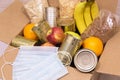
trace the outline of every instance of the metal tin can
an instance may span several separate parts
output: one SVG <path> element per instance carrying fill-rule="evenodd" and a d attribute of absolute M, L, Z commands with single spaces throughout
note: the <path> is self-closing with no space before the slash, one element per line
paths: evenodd
<path fill-rule="evenodd" d="M 24 45 L 25 46 L 34 46 L 37 42 L 38 41 L 32 40 L 27 39 L 22 36 L 19 35 L 17 36 L 11 41 L 11 45 L 15 47 L 19 47 Z"/>
<path fill-rule="evenodd" d="M 34 33 L 35 31 L 35 33 L 38 37 L 42 44 L 43 43 L 47 41 L 46 36 L 49 29 L 51 29 L 49 25 L 46 21 L 41 21 L 36 27 L 35 25 L 32 29 Z"/>
<path fill-rule="evenodd" d="M 45 15 L 46 13 L 45 18 L 48 23 L 49 23 L 50 27 L 54 27 L 58 25 L 57 24 L 56 22 L 58 13 L 57 10 L 58 12 L 57 8 L 53 7 L 46 7 L 45 10 Z"/>
<path fill-rule="evenodd" d="M 78 51 L 74 58 L 74 63 L 77 69 L 81 71 L 82 72 L 90 72 L 91 71 L 96 67 L 97 63 L 97 57 L 94 52 L 88 49 L 82 49 Z"/>
<path fill-rule="evenodd" d="M 58 56 L 65 66 L 66 65 L 70 65 L 72 61 L 72 57 L 73 57 L 80 46 L 80 42 L 81 40 L 77 38 L 70 34 L 67 34 L 60 47 L 59 48 L 58 52 Z"/>
<path fill-rule="evenodd" d="M 65 33 L 67 31 L 71 31 L 75 32 L 76 31 L 75 24 L 75 20 L 72 18 L 67 18 L 63 19 L 61 18 L 57 20 L 57 25 L 63 29 Z"/>

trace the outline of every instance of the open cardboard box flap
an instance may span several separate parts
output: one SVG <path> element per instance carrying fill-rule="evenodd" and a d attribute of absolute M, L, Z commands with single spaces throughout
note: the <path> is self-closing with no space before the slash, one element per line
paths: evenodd
<path fill-rule="evenodd" d="M 93 78 L 93 80 L 120 80 L 120 47 L 119 43 L 120 39 L 120 31 L 108 41 L 105 47 L 102 55 L 101 56 L 95 72 Z"/>
<path fill-rule="evenodd" d="M 119 0 L 103 0 L 105 1 L 101 0 L 96 0 L 100 8 L 100 9 L 104 9 L 109 10 L 114 13 L 116 13 L 117 7 L 118 9 L 118 4 Z"/>
<path fill-rule="evenodd" d="M 15 0 L 15 2 L 9 6 L 6 10 L 1 13 L 0 14 L 0 40 L 8 44 L 9 44 L 14 37 L 20 33 L 20 30 L 21 32 L 23 28 L 29 21 L 28 17 L 26 17 L 26 16 L 23 12 L 24 8 L 23 10 L 23 6 L 22 3 L 17 0 Z"/>

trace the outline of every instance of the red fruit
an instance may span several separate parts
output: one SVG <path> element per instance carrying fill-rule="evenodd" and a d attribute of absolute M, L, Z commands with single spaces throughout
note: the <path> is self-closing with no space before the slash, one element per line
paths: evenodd
<path fill-rule="evenodd" d="M 51 41 L 51 43 L 56 45 L 57 44 L 61 43 L 63 40 L 65 36 L 64 32 L 63 32 L 62 28 L 58 27 L 54 27 L 50 29 L 47 33 L 47 38 L 50 43 Z"/>

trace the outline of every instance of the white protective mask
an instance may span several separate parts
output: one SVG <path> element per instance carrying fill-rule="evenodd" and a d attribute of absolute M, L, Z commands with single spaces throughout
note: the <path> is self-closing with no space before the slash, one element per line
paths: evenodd
<path fill-rule="evenodd" d="M 38 64 L 36 63 L 41 63 L 43 61 L 48 57 L 53 54 L 56 54 L 58 48 L 56 47 L 21 47 L 16 58 L 15 62 L 13 64 L 14 66 L 13 67 L 15 71 L 18 70 L 16 71 L 20 70 L 24 70 L 29 69 L 29 67 Z"/>
<path fill-rule="evenodd" d="M 67 69 L 65 67 L 59 59 L 58 60 L 57 54 L 58 48 L 56 47 L 34 47 L 30 46 L 26 47 L 28 46 L 22 46 L 24 47 L 20 47 L 18 54 L 14 62 L 13 63 L 6 61 L 5 57 L 4 59 L 4 55 L 3 53 L 3 58 L 4 62 L 5 62 L 1 68 L 2 75 L 2 79 L 0 80 L 6 80 L 4 76 L 3 69 L 5 65 L 12 65 L 13 67 L 13 75 L 12 73 L 13 80 L 56 80 L 68 73 Z M 11 51 L 17 48 L 14 48 L 14 49 L 6 51 L 7 52 Z M 1 42 L 0 44 L 1 46 Z M 3 43 L 2 44 L 3 46 Z M 7 49 L 7 46 L 6 47 Z"/>
<path fill-rule="evenodd" d="M 13 64 L 13 80 L 56 80 L 68 73 L 67 69 L 65 67 L 59 59 L 58 60 L 57 54 L 58 48 L 56 47 L 42 47 L 38 46 L 40 47 L 35 46 L 37 47 L 27 46 L 22 46 L 24 47 L 20 47 L 19 51 L 14 63 Z"/>

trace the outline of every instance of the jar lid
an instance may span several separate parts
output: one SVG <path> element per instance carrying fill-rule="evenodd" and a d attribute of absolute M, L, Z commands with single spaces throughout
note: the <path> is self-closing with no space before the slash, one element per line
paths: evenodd
<path fill-rule="evenodd" d="M 82 49 L 79 51 L 78 52 L 75 56 L 74 59 L 74 63 L 77 69 L 83 72 L 90 72 L 91 71 L 96 67 L 97 63 L 97 57 L 94 52 L 88 49 Z"/>

